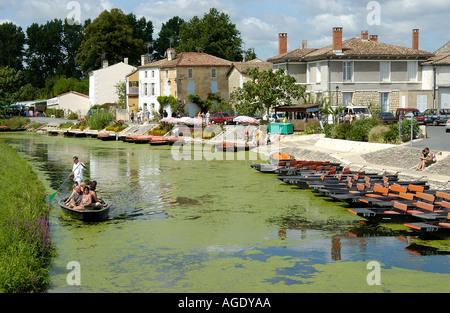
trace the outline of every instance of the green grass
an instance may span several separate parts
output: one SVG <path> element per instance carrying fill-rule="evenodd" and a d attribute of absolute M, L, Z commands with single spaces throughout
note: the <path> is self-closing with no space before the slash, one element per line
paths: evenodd
<path fill-rule="evenodd" d="M 12 293 L 45 292 L 49 282 L 49 275 L 48 271 L 55 253 L 51 243 L 48 216 L 49 207 L 45 200 L 45 188 L 27 163 L 21 159 L 15 150 L 4 142 L 0 140 L 0 171 L 2 175 L 0 182 L 0 292 Z"/>

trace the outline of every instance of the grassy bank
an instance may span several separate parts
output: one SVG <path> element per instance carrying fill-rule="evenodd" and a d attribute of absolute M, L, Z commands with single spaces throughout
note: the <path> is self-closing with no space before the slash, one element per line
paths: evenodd
<path fill-rule="evenodd" d="M 0 180 L 0 292 L 14 293 L 19 292 L 23 293 L 30 292 L 46 292 L 49 280 L 49 274 L 48 270 L 54 255 L 50 238 L 48 214 L 49 207 L 45 200 L 45 190 L 42 184 L 26 162 L 20 158 L 16 150 L 0 140 L 0 172 L 2 176 Z"/>

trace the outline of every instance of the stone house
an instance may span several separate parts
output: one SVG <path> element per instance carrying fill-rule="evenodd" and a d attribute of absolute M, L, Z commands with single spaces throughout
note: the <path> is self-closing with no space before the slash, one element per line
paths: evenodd
<path fill-rule="evenodd" d="M 272 62 L 274 70 L 284 67 L 290 75 L 294 76 L 299 84 L 307 85 L 307 92 L 315 96 L 311 98 L 320 99 L 325 96 L 330 99 L 332 104 L 337 103 L 347 105 L 351 103 L 355 105 L 379 105 L 383 111 L 394 111 L 399 107 L 405 107 L 432 106 L 432 92 L 422 89 L 422 64 L 435 54 L 430 52 L 419 50 L 419 30 L 413 30 L 412 39 L 412 47 L 402 47 L 380 42 L 377 35 L 369 35 L 368 31 L 361 31 L 361 37 L 356 37 L 343 41 L 342 36 L 344 30 L 340 27 L 334 27 L 333 32 L 333 43 L 329 46 L 317 49 L 307 48 L 307 42 L 303 40 L 302 49 L 286 52 L 287 34 L 280 34 L 279 41 L 279 55 L 266 60 Z"/>
<path fill-rule="evenodd" d="M 136 70 L 126 76 L 126 99 L 127 111 L 128 115 L 132 113 L 133 111 L 135 116 L 139 109 L 139 73 L 137 69 Z"/>
<path fill-rule="evenodd" d="M 146 71 L 150 73 L 154 70 L 155 78 L 155 100 L 158 95 L 167 96 L 172 95 L 185 105 L 185 112 L 192 117 L 198 113 L 199 109 L 187 99 L 189 95 L 197 95 L 202 99 L 206 99 L 209 93 L 218 94 L 227 102 L 229 98 L 229 91 L 228 80 L 226 75 L 232 64 L 230 61 L 213 56 L 206 53 L 190 52 L 184 52 L 177 54 L 176 49 L 170 48 L 166 54 L 167 58 L 139 66 L 139 72 Z M 170 115 L 171 111 L 169 105 L 165 109 Z M 159 109 L 159 105 L 156 100 L 155 106 L 155 110 Z M 156 81 L 159 79 L 159 86 Z"/>
<path fill-rule="evenodd" d="M 422 64 L 424 80 L 423 81 L 423 90 L 430 90 L 433 94 L 433 104 L 432 108 L 439 108 L 450 109 L 450 41 L 448 43 L 436 51 L 436 55 L 432 57 L 426 62 Z"/>
<path fill-rule="evenodd" d="M 273 64 L 269 62 L 264 61 L 258 58 L 252 60 L 244 62 L 233 62 L 230 68 L 227 73 L 229 88 L 229 92 L 230 94 L 238 88 L 242 88 L 244 83 L 250 80 L 250 78 L 248 75 L 248 70 L 250 69 L 257 68 L 261 71 L 267 70 L 273 68 Z"/>

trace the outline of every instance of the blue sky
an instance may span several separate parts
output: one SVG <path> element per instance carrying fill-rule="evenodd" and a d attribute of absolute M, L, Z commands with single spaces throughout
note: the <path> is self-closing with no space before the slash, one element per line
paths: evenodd
<path fill-rule="evenodd" d="M 33 22 L 42 23 L 55 18 L 63 19 L 73 12 L 74 5 L 78 6 L 80 19 L 95 18 L 105 9 L 120 8 L 126 13 L 132 12 L 138 17 L 144 16 L 153 21 L 154 29 L 153 38 L 156 38 L 162 23 L 175 16 L 188 20 L 196 15 L 201 17 L 212 7 L 228 14 L 231 20 L 239 29 L 246 48 L 254 47 L 257 55 L 263 60 L 278 54 L 278 33 L 285 31 L 288 35 L 288 50 L 292 50 L 300 47 L 302 40 L 308 40 L 308 48 L 318 48 L 332 44 L 332 27 L 342 26 L 344 39 L 360 36 L 361 30 L 369 30 L 369 34 L 377 34 L 381 42 L 410 47 L 412 39 L 412 29 L 416 28 L 420 29 L 420 49 L 433 52 L 450 40 L 450 0 L 388 0 L 382 1 L 338 0 L 285 0 L 281 1 L 255 0 L 134 0 L 127 1 L 107 0 L 0 0 L 0 22 L 11 21 L 25 29 Z"/>

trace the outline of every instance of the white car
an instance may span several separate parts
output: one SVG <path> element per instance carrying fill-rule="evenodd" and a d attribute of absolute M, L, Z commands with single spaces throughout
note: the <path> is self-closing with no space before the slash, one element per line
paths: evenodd
<path fill-rule="evenodd" d="M 450 131 L 450 118 L 448 121 L 447 119 L 446 126 L 446 132 L 449 133 Z"/>
<path fill-rule="evenodd" d="M 276 121 L 278 119 L 282 119 L 286 116 L 282 113 L 277 113 L 275 117 L 275 113 L 271 113 L 270 116 L 269 122 L 270 121 L 272 123 Z M 267 120 L 267 115 L 266 113 L 263 117 L 263 120 Z"/>

